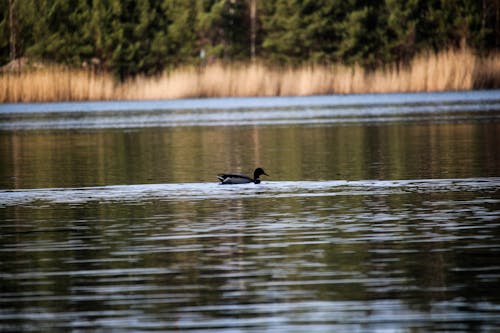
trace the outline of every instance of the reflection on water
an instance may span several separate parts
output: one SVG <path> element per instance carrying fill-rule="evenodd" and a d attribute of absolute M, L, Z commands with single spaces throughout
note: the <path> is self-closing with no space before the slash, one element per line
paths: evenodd
<path fill-rule="evenodd" d="M 496 144 L 500 127 L 500 122 L 477 122 L 473 119 L 467 122 L 437 124 L 429 123 L 335 126 L 273 126 L 146 128 L 123 131 L 103 130 L 0 131 L 0 147 L 2 163 L 0 171 L 0 188 L 72 187 L 122 184 L 215 182 L 217 173 L 232 171 L 251 173 L 256 166 L 262 166 L 271 173 L 270 180 L 281 181 L 324 180 L 467 178 L 477 176 L 498 176 L 500 145 Z"/>
<path fill-rule="evenodd" d="M 230 126 L 172 126 L 134 125 L 139 110 L 118 116 L 127 129 L 103 126 L 66 126 L 85 104 L 17 106 L 0 117 L 0 331 L 165 331 L 244 332 L 419 331 L 496 331 L 500 325 L 500 297 L 496 290 L 500 281 L 500 154 L 498 140 L 500 111 L 493 93 L 464 94 L 380 95 L 381 102 L 372 94 L 361 99 L 350 96 L 305 98 L 252 100 L 256 108 L 284 109 L 280 126 L 268 122 L 250 126 L 237 122 Z M 354 106 L 350 116 L 368 118 L 359 108 L 372 112 L 383 105 L 400 103 L 403 110 L 406 98 L 412 111 L 418 104 L 432 111 L 411 113 L 412 119 L 384 121 L 378 118 L 395 117 L 394 111 L 384 111 L 368 122 L 322 121 L 325 102 Z M 270 175 L 260 185 L 218 186 L 215 173 L 229 171 L 249 172 L 257 165 L 264 166 Z M 68 107 L 46 117 L 47 129 L 20 128 L 25 113 Z M 240 106 L 240 99 L 208 100 L 204 104 L 222 103 L 226 111 L 202 111 L 217 116 Z M 119 103 L 100 103 L 101 109 L 85 111 L 91 118 L 124 106 Z M 300 121 L 288 122 L 286 110 L 294 111 Z M 446 110 L 450 106 L 467 105 L 468 110 Z M 147 104 L 145 108 L 166 116 L 156 109 Z"/>
<path fill-rule="evenodd" d="M 302 182 L 267 182 L 260 185 L 226 186 L 203 184 L 146 185 L 67 189 L 36 189 L 1 193 L 5 218 L 1 227 L 2 257 L 2 326 L 26 330 L 42 328 L 137 330 L 157 329 L 270 330 L 336 329 L 355 330 L 391 329 L 454 330 L 492 329 L 498 325 L 498 293 L 493 293 L 500 277 L 498 233 L 500 229 L 500 178 L 416 181 Z"/>

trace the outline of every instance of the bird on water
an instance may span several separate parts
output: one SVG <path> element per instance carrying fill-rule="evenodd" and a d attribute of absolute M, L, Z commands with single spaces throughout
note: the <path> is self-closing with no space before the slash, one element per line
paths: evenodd
<path fill-rule="evenodd" d="M 221 184 L 239 184 L 252 183 L 259 184 L 261 181 L 259 177 L 262 175 L 270 176 L 262 169 L 261 167 L 255 169 L 254 173 L 253 178 L 250 177 L 245 175 L 239 174 L 220 174 L 216 177 L 220 180 Z"/>

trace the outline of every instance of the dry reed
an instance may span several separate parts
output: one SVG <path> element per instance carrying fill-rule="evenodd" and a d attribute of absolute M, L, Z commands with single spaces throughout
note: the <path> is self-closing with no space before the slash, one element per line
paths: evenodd
<path fill-rule="evenodd" d="M 202 67 L 184 66 L 155 77 L 137 77 L 118 84 L 110 74 L 97 74 L 81 69 L 68 69 L 60 67 L 47 67 L 19 73 L 0 73 L 0 102 L 36 102 L 59 101 L 167 99 L 194 97 L 313 95 L 322 94 L 373 93 L 400 92 L 419 92 L 500 88 L 500 55 L 496 54 L 481 58 L 466 49 L 423 54 L 417 57 L 407 66 L 391 66 L 369 72 L 360 66 L 330 65 L 305 65 L 301 67 L 279 68 L 271 68 L 261 63 L 227 65 L 216 63 Z"/>

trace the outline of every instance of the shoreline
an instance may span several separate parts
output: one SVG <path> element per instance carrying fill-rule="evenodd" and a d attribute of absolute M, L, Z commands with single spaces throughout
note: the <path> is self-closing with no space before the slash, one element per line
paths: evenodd
<path fill-rule="evenodd" d="M 471 51 L 466 49 L 423 54 L 414 58 L 408 66 L 388 66 L 370 71 L 363 69 L 360 65 L 348 66 L 340 64 L 324 65 L 305 65 L 297 67 L 271 67 L 258 62 L 230 65 L 218 63 L 210 64 L 203 67 L 182 66 L 154 77 L 139 76 L 118 83 L 109 73 L 97 73 L 84 69 L 72 69 L 59 66 L 40 67 L 18 73 L 8 72 L 0 73 L 0 103 L 62 102 L 67 101 L 134 101 L 218 97 L 262 97 L 361 94 L 487 90 L 500 89 L 500 53 L 484 57 L 475 56 Z"/>

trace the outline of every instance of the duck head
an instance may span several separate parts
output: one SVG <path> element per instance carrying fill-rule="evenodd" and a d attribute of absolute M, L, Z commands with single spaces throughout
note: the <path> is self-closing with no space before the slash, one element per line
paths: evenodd
<path fill-rule="evenodd" d="M 262 168 L 258 167 L 260 168 L 255 169 L 254 174 L 254 180 L 257 181 L 261 175 L 264 175 L 269 176 L 269 175 L 265 173 L 265 172 Z"/>

